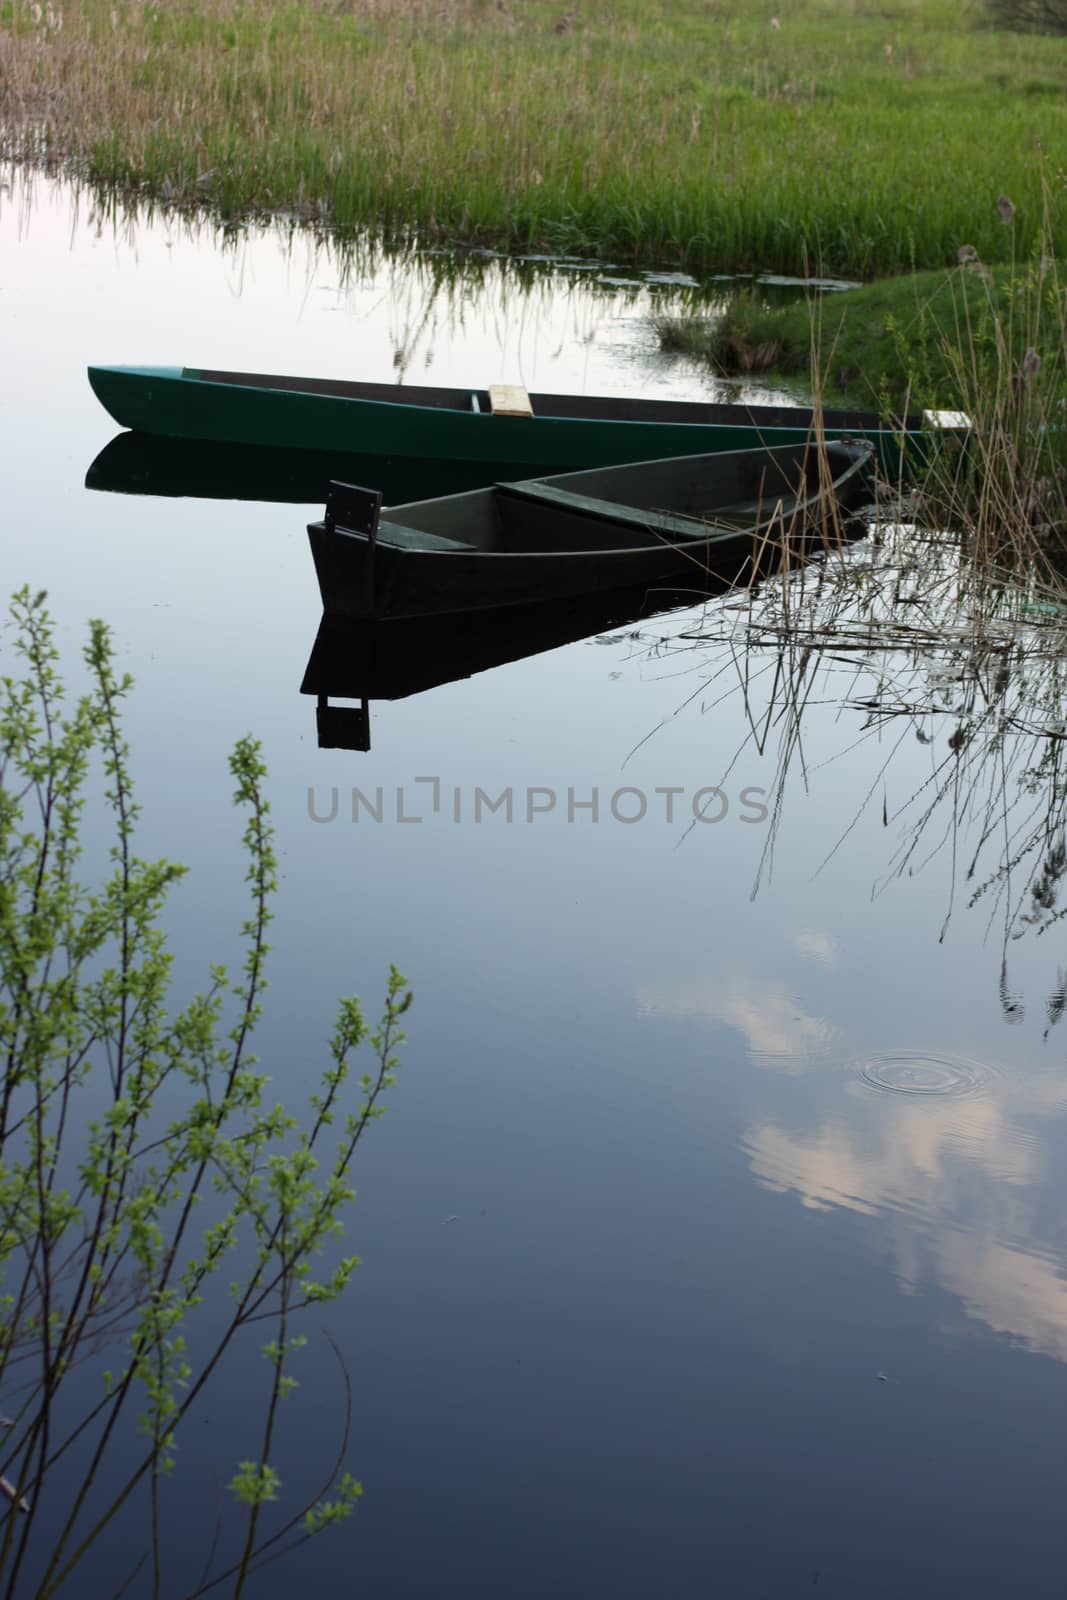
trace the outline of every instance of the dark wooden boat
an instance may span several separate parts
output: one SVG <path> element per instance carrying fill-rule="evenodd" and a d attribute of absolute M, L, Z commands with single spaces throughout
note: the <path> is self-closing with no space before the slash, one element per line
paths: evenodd
<path fill-rule="evenodd" d="M 87 371 L 94 392 L 118 424 L 144 433 L 179 438 L 334 453 L 403 457 L 420 462 L 468 463 L 477 469 L 480 482 L 691 454 L 805 443 L 817 429 L 813 411 L 798 407 L 724 405 L 707 403 L 381 384 L 192 368 L 92 366 Z M 858 411 L 824 411 L 819 423 L 827 439 L 862 438 L 874 444 L 882 471 L 894 481 L 926 462 L 945 432 L 935 416 L 908 415 L 888 422 L 875 414 Z"/>
<path fill-rule="evenodd" d="M 655 461 L 510 483 L 468 493 L 395 506 L 382 513 L 380 492 L 331 483 L 324 520 L 309 525 L 309 535 L 325 614 L 352 617 L 417 616 L 560 600 L 609 590 L 668 585 L 690 589 L 698 597 L 711 579 L 734 584 L 753 580 L 786 548 L 800 558 L 841 538 L 840 517 L 866 498 L 874 449 L 870 443 L 837 443 L 818 448 L 811 444 Z"/>

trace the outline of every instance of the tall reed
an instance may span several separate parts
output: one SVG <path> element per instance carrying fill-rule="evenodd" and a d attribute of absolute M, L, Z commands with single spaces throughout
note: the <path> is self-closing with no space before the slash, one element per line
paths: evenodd
<path fill-rule="evenodd" d="M 967 448 L 958 460 L 936 457 L 921 491 L 924 520 L 958 529 L 979 566 L 1031 571 L 1049 591 L 1067 596 L 1067 303 L 1062 269 L 1055 254 L 1047 207 L 1039 247 L 1027 260 L 1014 261 L 999 281 L 971 245 L 963 245 L 953 283 L 951 331 L 942 336 L 951 385 L 951 403 L 970 418 Z M 1011 199 L 1003 195 L 997 204 L 1004 228 L 1013 238 L 1018 213 Z M 975 279 L 981 287 L 977 298 L 971 290 Z"/>

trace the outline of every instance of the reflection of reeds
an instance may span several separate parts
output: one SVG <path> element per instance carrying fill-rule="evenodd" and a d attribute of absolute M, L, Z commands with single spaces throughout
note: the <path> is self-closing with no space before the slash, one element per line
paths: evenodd
<path fill-rule="evenodd" d="M 720 782 L 752 751 L 773 760 L 771 822 L 754 889 L 770 871 L 792 784 L 815 787 L 819 770 L 864 744 L 875 758 L 851 823 L 830 853 L 835 855 L 865 812 L 880 808 L 884 825 L 898 829 L 898 842 L 877 888 L 918 871 L 943 852 L 950 852 L 952 885 L 945 925 L 961 890 L 971 906 L 983 903 L 1000 919 L 1005 937 L 1048 926 L 1067 914 L 1057 901 L 1067 864 L 1067 606 L 1036 580 L 988 565 L 979 578 L 972 550 L 960 535 L 925 533 L 910 523 L 874 524 L 869 537 L 775 581 L 732 593 L 668 633 L 658 648 L 676 663 L 691 659 L 705 712 L 739 701 L 747 731 Z M 929 770 L 898 805 L 889 803 L 889 776 L 897 754 L 916 742 L 930 750 Z M 839 745 L 808 751 L 806 737 L 814 710 L 829 705 L 847 713 Z"/>
<path fill-rule="evenodd" d="M 790 778 L 809 782 L 804 733 L 810 707 L 828 702 L 860 714 L 846 747 L 877 739 L 879 761 L 869 789 L 857 798 L 857 818 L 882 795 L 883 820 L 904 830 L 883 881 L 913 872 L 947 848 L 952 854 L 950 916 L 958 890 L 1002 916 L 1005 937 L 1067 917 L 1057 903 L 1067 857 L 1067 300 L 1052 247 L 1051 206 L 1046 197 L 1041 245 L 1031 261 L 1015 264 L 998 287 L 972 247 L 964 245 L 940 352 L 950 376 L 951 405 L 971 419 L 966 442 L 934 452 L 917 491 L 906 493 L 902 481 L 880 485 L 881 510 L 868 539 L 858 546 L 826 547 L 823 561 L 797 570 L 783 560 L 781 580 L 734 595 L 673 644 L 698 649 L 699 671 L 724 694 L 740 693 L 748 728 L 741 750 L 775 751 L 772 818 L 756 886 L 772 865 Z M 931 770 L 893 811 L 884 786 L 895 752 L 909 739 L 931 747 Z M 818 435 L 820 400 L 835 353 L 823 336 L 821 300 L 810 302 L 810 374 Z M 1017 209 L 1002 195 L 996 207 L 1003 227 L 1014 230 Z"/>

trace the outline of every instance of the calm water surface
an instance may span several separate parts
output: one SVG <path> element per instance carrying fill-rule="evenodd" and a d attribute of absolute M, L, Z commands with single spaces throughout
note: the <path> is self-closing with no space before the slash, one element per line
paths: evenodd
<path fill-rule="evenodd" d="M 336 995 L 356 990 L 373 1004 L 391 959 L 411 977 L 417 998 L 390 1114 L 364 1148 L 350 1238 L 364 1260 L 353 1293 L 326 1318 L 352 1373 L 356 1418 L 347 1462 L 367 1489 L 354 1525 L 263 1576 L 256 1594 L 423 1596 L 1058 1596 L 1064 1594 L 1067 1388 L 1066 1041 L 1047 1009 L 1067 959 L 1058 927 L 1009 939 L 1005 978 L 1003 922 L 953 884 L 953 850 L 928 843 L 896 878 L 892 864 L 911 823 L 895 809 L 921 790 L 958 719 L 928 720 L 921 739 L 860 738 L 857 688 L 810 704 L 776 834 L 745 789 L 773 792 L 780 745 L 772 727 L 761 753 L 721 647 L 683 648 L 679 618 L 621 628 L 372 709 L 370 753 L 317 748 L 313 703 L 298 693 L 321 610 L 299 506 L 88 493 L 83 475 L 114 430 L 84 381 L 87 362 L 168 363 L 462 383 L 698 396 L 698 375 L 657 364 L 647 316 L 676 292 L 670 285 L 600 286 L 560 271 L 524 293 L 492 266 L 480 284 L 433 290 L 426 268 L 378 265 L 343 282 L 327 254 L 259 234 L 229 253 L 175 225 L 100 227 L 59 188 L 9 191 L 0 206 L 5 587 L 46 587 L 65 651 L 76 652 L 87 616 L 106 616 L 137 686 L 128 721 L 144 813 L 142 847 L 191 866 L 170 907 L 181 982 L 234 952 L 243 876 L 225 756 L 248 728 L 264 740 L 283 877 L 261 1054 L 283 1098 L 295 1103 L 322 1059 Z M 253 1403 L 267 1375 L 253 1359 L 235 1367 L 184 1451 L 173 1493 L 181 1550 L 208 1543 L 217 1487 L 254 1448 Z M 336 1447 L 340 1386 L 314 1338 L 279 1463 L 287 1484 L 306 1488 Z M 473 793 L 512 787 L 516 814 L 472 820 Z M 721 822 L 693 822 L 692 796 L 720 785 L 729 807 Z M 351 788 L 383 793 L 383 821 L 351 820 Z M 396 821 L 397 788 L 419 823 Z"/>

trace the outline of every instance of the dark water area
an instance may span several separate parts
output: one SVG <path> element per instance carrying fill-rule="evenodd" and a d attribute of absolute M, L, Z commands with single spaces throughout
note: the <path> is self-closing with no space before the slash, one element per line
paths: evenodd
<path fill-rule="evenodd" d="M 912 811 L 961 722 L 948 674 L 923 721 L 864 735 L 864 670 L 844 656 L 835 688 L 805 703 L 802 753 L 781 788 L 781 719 L 771 694 L 782 657 L 730 647 L 730 598 L 643 620 L 595 608 L 550 626 L 324 641 L 305 523 L 322 508 L 281 464 L 265 500 L 231 498 L 223 463 L 190 450 L 191 495 L 84 478 L 115 433 L 84 379 L 88 362 L 169 363 L 413 381 L 431 366 L 438 382 L 700 398 L 707 379 L 658 359 L 649 320 L 672 286 L 617 287 L 558 272 L 519 292 L 488 270 L 477 286 L 431 290 L 411 263 L 340 281 L 327 253 L 262 232 L 228 251 L 165 221 L 115 234 L 45 184 L 0 199 L 4 588 L 46 588 L 71 680 L 90 615 L 113 625 L 120 666 L 137 677 L 126 723 L 143 812 L 139 849 L 188 863 L 166 915 L 183 993 L 237 951 L 245 871 L 226 755 L 248 729 L 263 740 L 282 876 L 260 1056 L 281 1100 L 297 1108 L 323 1062 L 337 995 L 358 991 L 373 1010 L 394 960 L 417 994 L 389 1114 L 362 1147 L 347 1241 L 363 1260 L 350 1295 L 310 1319 L 276 1462 L 288 1495 L 311 1490 L 337 1450 L 344 1390 L 318 1327 L 327 1325 L 352 1376 L 353 1426 L 345 1463 L 366 1488 L 355 1519 L 256 1580 L 254 1595 L 533 1596 L 1061 1596 L 1067 1586 L 1067 1454 L 1067 1041 L 1054 1003 L 1066 962 L 1061 925 L 1006 918 L 965 879 L 983 822 L 935 817 L 921 849 L 905 860 Z M 166 1493 L 174 1573 L 200 1570 L 226 1480 L 255 1447 L 268 1366 L 252 1350 L 232 1364 L 190 1430 Z M 300 688 L 369 700 L 370 750 L 318 747 L 315 698 Z M 110 1593 L 136 1528 L 110 1538 L 71 1593 Z M 1000 753 L 1012 806 L 1024 791 L 1039 822 L 1049 797 Z M 477 797 L 511 790 L 514 809 L 476 816 Z"/>

